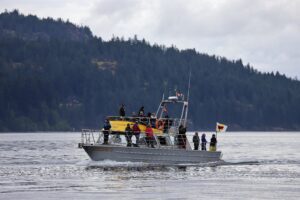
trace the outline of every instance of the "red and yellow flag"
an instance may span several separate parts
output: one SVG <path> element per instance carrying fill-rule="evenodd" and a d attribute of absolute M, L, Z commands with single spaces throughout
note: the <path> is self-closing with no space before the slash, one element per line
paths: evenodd
<path fill-rule="evenodd" d="M 225 132 L 227 130 L 228 126 L 224 124 L 218 123 L 217 121 L 216 126 L 216 132 Z"/>

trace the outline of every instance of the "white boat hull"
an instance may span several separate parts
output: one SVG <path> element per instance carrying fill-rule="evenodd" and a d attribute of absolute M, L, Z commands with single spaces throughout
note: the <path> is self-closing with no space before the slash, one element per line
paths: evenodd
<path fill-rule="evenodd" d="M 108 160 L 112 160 L 122 162 L 142 162 L 154 164 L 178 164 L 191 163 L 193 164 L 198 163 L 202 163 L 222 161 L 221 160 L 222 153 L 218 151 L 214 152 L 206 151 L 200 151 L 180 149 L 164 148 L 159 148 L 137 147 L 128 147 L 113 145 L 104 145 L 96 144 L 94 145 L 84 145 L 82 146 L 92 160 L 97 161 Z"/>

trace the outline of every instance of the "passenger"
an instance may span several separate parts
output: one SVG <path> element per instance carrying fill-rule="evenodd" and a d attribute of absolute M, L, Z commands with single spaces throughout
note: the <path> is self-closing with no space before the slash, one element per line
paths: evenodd
<path fill-rule="evenodd" d="M 152 113 L 148 112 L 145 119 L 142 120 L 144 120 L 146 124 L 151 124 L 151 114 Z M 151 126 L 152 128 L 152 125 Z"/>
<path fill-rule="evenodd" d="M 181 130 L 183 126 L 181 124 L 178 129 L 179 133 L 178 131 L 177 140 L 177 144 L 179 148 L 181 148 L 183 144 L 182 137 L 180 133 L 180 129 Z"/>
<path fill-rule="evenodd" d="M 134 134 L 136 139 L 136 143 L 135 146 L 138 147 L 139 147 L 139 143 L 140 133 L 140 129 L 138 123 L 138 121 L 136 121 L 135 124 L 134 123 L 132 130 L 133 128 L 133 134 Z"/>
<path fill-rule="evenodd" d="M 111 124 L 110 126 L 109 120 L 106 119 L 104 123 L 103 130 L 104 137 L 104 141 L 103 144 L 108 144 L 109 135 L 109 131 L 111 128 Z"/>
<path fill-rule="evenodd" d="M 207 142 L 205 133 L 203 133 L 201 137 L 201 149 L 202 151 L 206 151 L 207 149 L 206 148 L 206 144 Z"/>
<path fill-rule="evenodd" d="M 132 137 L 133 133 L 132 135 L 132 129 L 130 128 L 130 124 L 127 124 L 127 126 L 125 130 L 125 135 L 127 143 L 127 147 L 131 147 L 132 143 Z"/>
<path fill-rule="evenodd" d="M 217 141 L 215 134 L 213 134 L 210 142 L 210 151 L 216 151 L 216 147 Z"/>
<path fill-rule="evenodd" d="M 163 130 L 164 126 L 164 124 L 162 120 L 156 120 L 156 128 L 160 130 Z"/>
<path fill-rule="evenodd" d="M 122 117 L 126 116 L 125 115 L 125 108 L 124 104 L 122 104 L 119 111 L 119 115 Z"/>
<path fill-rule="evenodd" d="M 150 118 L 150 123 L 152 128 L 156 128 L 156 118 Z"/>
<path fill-rule="evenodd" d="M 180 125 L 179 127 L 178 142 L 179 148 L 181 148 L 185 149 L 186 147 L 186 129 L 187 128 L 183 127 L 183 125 Z"/>
<path fill-rule="evenodd" d="M 144 110 L 144 106 L 143 106 L 139 109 L 138 116 L 140 117 L 144 117 L 144 112 L 145 114 Z"/>
<path fill-rule="evenodd" d="M 154 148 L 154 139 L 155 141 L 153 130 L 150 125 L 147 125 L 147 127 L 145 131 L 146 137 L 146 142 L 148 147 L 151 146 L 151 148 Z"/>
<path fill-rule="evenodd" d="M 170 121 L 169 122 L 169 117 L 167 114 L 165 117 L 163 128 L 163 132 L 166 133 L 167 133 L 169 129 L 169 125 Z"/>
<path fill-rule="evenodd" d="M 199 132 L 195 132 L 195 135 L 193 136 L 194 150 L 198 150 L 199 146 L 200 139 L 198 133 Z"/>

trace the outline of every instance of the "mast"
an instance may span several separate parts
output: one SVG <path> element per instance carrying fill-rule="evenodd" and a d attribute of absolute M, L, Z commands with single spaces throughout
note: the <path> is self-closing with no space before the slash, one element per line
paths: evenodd
<path fill-rule="evenodd" d="M 185 118 L 184 122 L 184 126 L 185 128 L 187 123 L 188 109 L 189 98 L 190 90 L 191 76 L 191 71 L 190 69 L 189 77 L 188 90 L 187 97 L 187 101 L 185 102 L 184 103 L 186 107 Z"/>
<path fill-rule="evenodd" d="M 160 103 L 157 110 L 156 114 L 156 118 L 158 118 L 159 112 L 161 108 L 162 110 L 162 103 L 164 100 L 164 93 L 163 93 L 161 102 Z M 161 116 L 160 117 L 161 119 Z"/>

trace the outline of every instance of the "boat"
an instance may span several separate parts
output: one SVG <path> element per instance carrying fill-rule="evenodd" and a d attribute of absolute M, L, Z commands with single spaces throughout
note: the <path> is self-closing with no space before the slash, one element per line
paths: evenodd
<path fill-rule="evenodd" d="M 189 90 L 186 99 L 183 94 L 176 93 L 176 95 L 165 98 L 163 97 L 154 116 L 109 116 L 107 119 L 111 125 L 108 144 L 104 144 L 104 137 L 103 130 L 98 130 L 83 129 L 81 135 L 81 142 L 78 144 L 79 148 L 83 148 L 91 159 L 95 161 L 111 160 L 121 162 L 141 162 L 151 164 L 161 164 L 166 165 L 171 164 L 195 164 L 221 161 L 222 154 L 221 151 L 209 151 L 193 150 L 188 139 L 183 140 L 180 134 L 180 128 L 187 128 L 187 121 L 189 102 Z M 141 131 L 139 140 L 135 141 L 138 145 L 129 146 L 121 142 L 121 138 L 126 134 L 125 129 L 128 123 L 131 128 L 136 121 Z M 149 145 L 145 132 L 147 125 L 152 127 L 153 132 L 154 148 Z M 173 107 L 177 106 L 180 115 L 176 118 L 170 118 L 167 114 L 167 107 Z"/>

